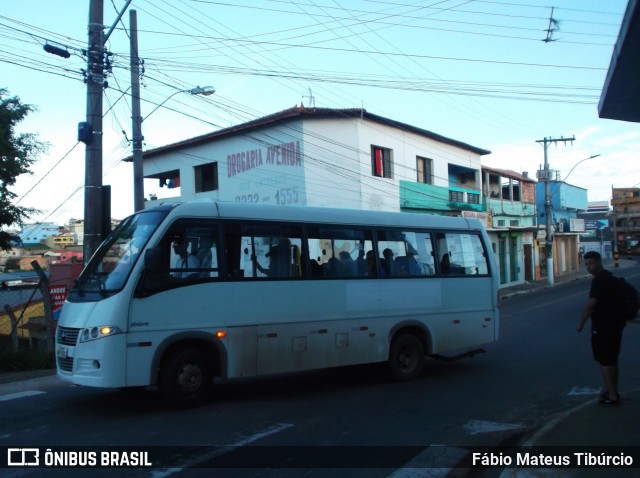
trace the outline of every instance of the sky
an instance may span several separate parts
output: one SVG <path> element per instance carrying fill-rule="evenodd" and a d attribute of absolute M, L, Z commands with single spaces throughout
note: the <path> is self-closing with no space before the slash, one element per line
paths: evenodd
<path fill-rule="evenodd" d="M 144 60 L 141 87 L 144 145 L 146 150 L 255 119 L 298 105 L 334 108 L 359 108 L 491 151 L 482 161 L 487 166 L 528 173 L 532 178 L 544 162 L 543 138 L 575 137 L 575 141 L 549 145 L 548 162 L 559 178 L 588 191 L 588 201 L 609 201 L 612 187 L 640 186 L 638 159 L 640 129 L 637 124 L 598 118 L 598 104 L 628 0 L 481 0 L 133 0 L 120 22 L 115 22 L 126 0 L 104 0 L 104 24 L 114 29 L 107 42 L 112 66 L 104 96 L 103 151 L 103 183 L 112 186 L 112 217 L 121 219 L 133 212 L 133 167 L 122 159 L 131 155 L 130 46 L 130 9 L 137 12 L 139 55 Z M 85 145 L 77 141 L 77 124 L 86 119 L 86 88 L 84 78 L 89 0 L 3 0 L 0 15 L 0 87 L 36 108 L 19 126 L 18 132 L 34 133 L 50 147 L 32 168 L 33 174 L 20 176 L 13 190 L 18 205 L 39 209 L 33 220 L 63 224 L 84 214 Z M 198 86 L 214 86 L 216 94 L 196 97 L 184 91 Z M 45 43 L 69 51 L 67 59 L 44 52 Z M 147 180 L 144 194 L 166 195 L 168 191 Z"/>

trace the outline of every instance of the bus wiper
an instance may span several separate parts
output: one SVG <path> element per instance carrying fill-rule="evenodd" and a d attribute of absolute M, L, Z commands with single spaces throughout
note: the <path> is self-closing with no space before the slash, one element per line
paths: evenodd
<path fill-rule="evenodd" d="M 105 288 L 104 282 L 98 278 L 99 289 L 101 296 L 105 297 L 108 295 Z"/>
<path fill-rule="evenodd" d="M 103 297 L 109 296 L 106 290 L 103 282 L 100 277 L 100 274 L 90 274 L 82 277 L 83 280 L 77 279 L 74 282 L 74 288 L 77 292 L 80 297 L 84 296 L 88 291 L 95 291 L 96 287 L 95 287 L 94 283 L 97 284 L 97 289 Z M 87 286 L 91 283 L 91 287 Z"/>
<path fill-rule="evenodd" d="M 84 295 L 84 291 L 81 286 L 80 283 L 79 279 L 75 279 L 77 280 L 74 280 L 74 284 L 72 288 L 73 289 L 75 289 L 80 297 L 83 297 Z"/>

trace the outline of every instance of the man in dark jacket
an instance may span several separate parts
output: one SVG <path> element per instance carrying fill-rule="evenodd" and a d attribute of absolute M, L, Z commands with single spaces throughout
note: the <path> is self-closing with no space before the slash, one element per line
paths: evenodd
<path fill-rule="evenodd" d="M 582 314 L 581 320 L 577 328 L 578 333 L 582 330 L 587 320 L 591 317 L 592 328 L 591 343 L 594 358 L 600 365 L 606 391 L 600 395 L 600 403 L 608 405 L 619 405 L 618 380 L 619 376 L 618 357 L 621 346 L 622 334 L 625 324 L 624 320 L 616 316 L 616 309 L 614 301 L 616 283 L 611 273 L 603 268 L 600 254 L 591 250 L 584 255 L 585 266 L 588 272 L 594 276 L 590 287 L 589 298 Z"/>

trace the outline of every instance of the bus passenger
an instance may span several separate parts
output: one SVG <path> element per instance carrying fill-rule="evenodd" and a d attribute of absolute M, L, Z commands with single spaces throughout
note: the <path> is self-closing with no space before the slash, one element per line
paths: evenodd
<path fill-rule="evenodd" d="M 252 254 L 251 259 L 256 269 L 268 277 L 286 277 L 290 276 L 290 266 L 291 262 L 290 249 L 290 241 L 287 239 L 282 239 L 277 246 L 272 246 L 267 254 L 264 256 L 270 259 L 268 268 L 263 267 L 257 260 L 256 256 Z"/>
<path fill-rule="evenodd" d="M 355 274 L 358 276 L 367 276 L 367 263 L 365 259 L 365 253 L 361 244 L 358 249 L 358 256 L 355 262 Z"/>
<path fill-rule="evenodd" d="M 354 268 L 355 264 L 352 258 L 350 253 L 347 251 L 341 251 L 339 254 L 339 264 L 337 265 L 338 269 L 338 275 L 344 277 L 350 277 L 354 275 Z"/>
<path fill-rule="evenodd" d="M 396 267 L 394 259 L 394 254 L 390 248 L 386 248 L 383 252 L 384 259 L 381 262 L 382 267 L 384 270 L 386 276 L 388 277 L 396 275 Z"/>
<path fill-rule="evenodd" d="M 174 239 L 173 245 L 173 249 L 176 255 L 176 258 L 173 267 L 174 270 L 171 275 L 176 278 L 183 278 L 194 277 L 198 275 L 197 271 L 191 270 L 199 268 L 199 259 L 193 254 L 189 254 L 188 250 L 182 238 L 179 237 Z"/>
<path fill-rule="evenodd" d="M 451 267 L 450 262 L 449 253 L 445 253 L 442 258 L 441 263 L 441 273 L 444 274 L 449 274 L 451 271 Z"/>
<path fill-rule="evenodd" d="M 200 239 L 200 245 L 196 256 L 199 262 L 199 267 L 203 269 L 211 269 L 212 265 L 212 251 L 213 241 L 210 239 L 212 238 L 204 237 Z M 210 277 L 210 270 L 200 272 L 200 277 Z"/>
<path fill-rule="evenodd" d="M 373 250 L 369 250 L 366 254 L 367 268 L 367 275 L 372 277 L 385 276 L 384 269 L 380 270 L 376 267 L 376 262 L 374 252 Z"/>
<path fill-rule="evenodd" d="M 323 269 L 322 265 L 320 265 L 321 258 L 319 256 L 317 260 L 310 259 L 309 261 L 310 267 L 310 272 L 312 277 L 322 277 L 323 275 Z"/>

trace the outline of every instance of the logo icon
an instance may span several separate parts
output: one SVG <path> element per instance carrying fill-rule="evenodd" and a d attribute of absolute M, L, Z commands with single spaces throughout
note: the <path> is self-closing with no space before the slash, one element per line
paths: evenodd
<path fill-rule="evenodd" d="M 39 466 L 39 448 L 8 448 L 8 466 Z"/>

